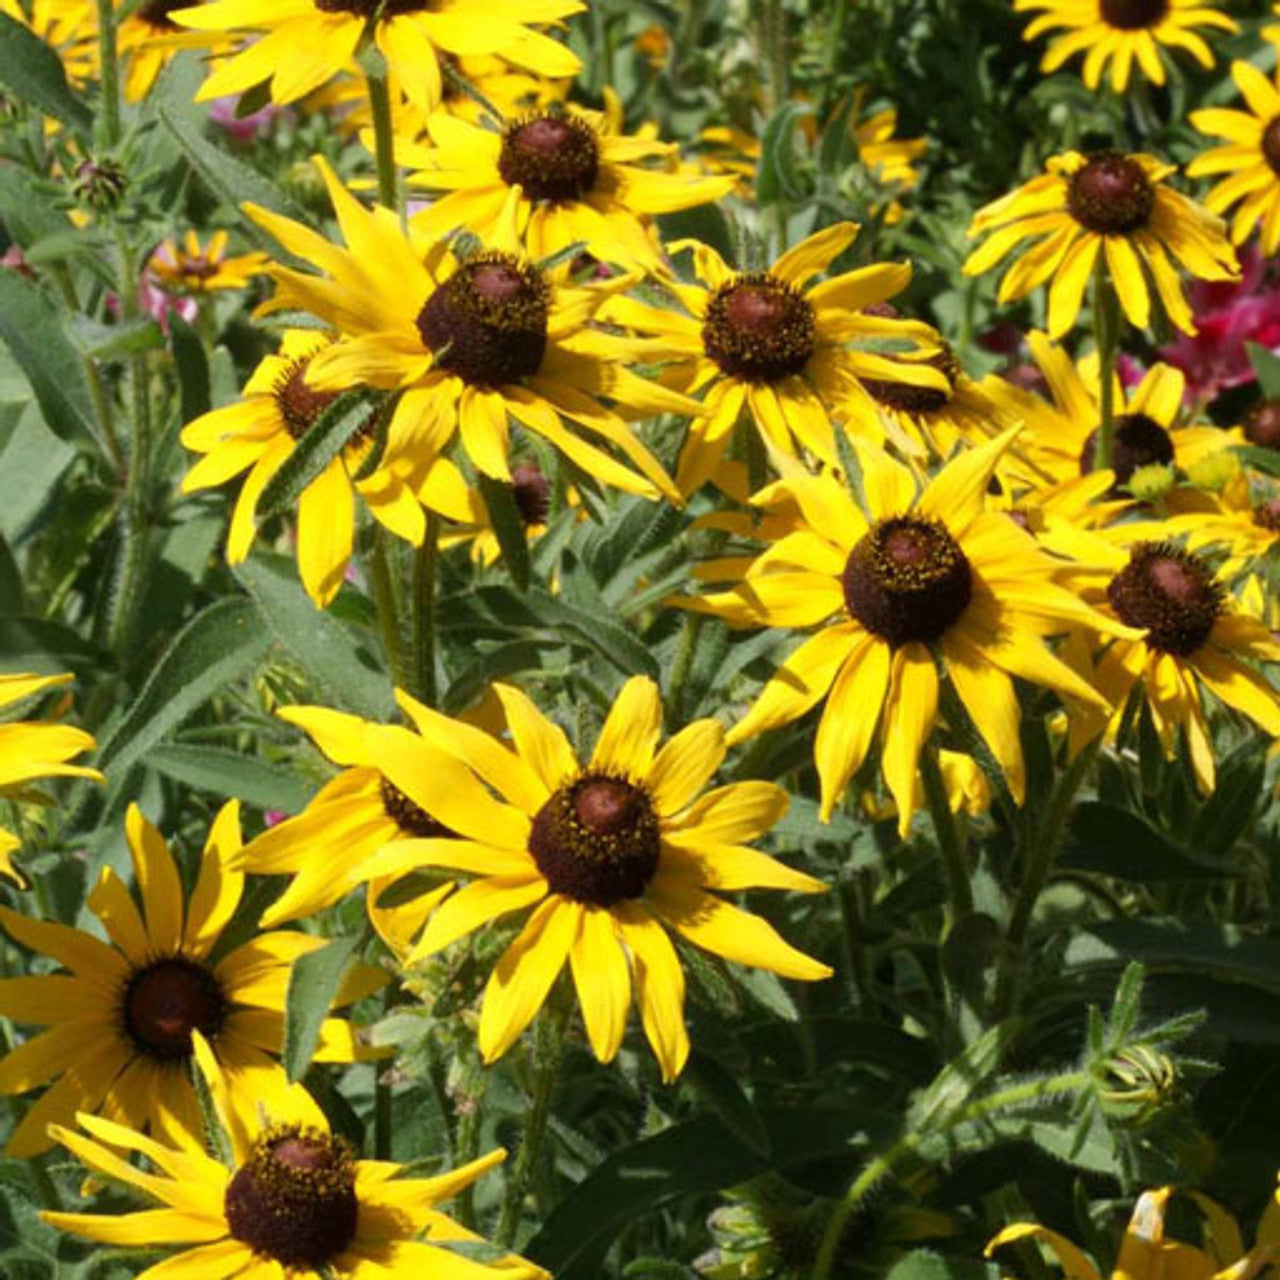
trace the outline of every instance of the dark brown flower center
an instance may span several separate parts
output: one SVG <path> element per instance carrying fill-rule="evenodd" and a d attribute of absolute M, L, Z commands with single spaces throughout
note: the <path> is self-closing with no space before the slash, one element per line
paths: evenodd
<path fill-rule="evenodd" d="M 765 272 L 742 275 L 718 289 L 709 300 L 702 332 L 705 353 L 729 376 L 752 382 L 775 382 L 803 371 L 814 349 L 814 318 L 812 305 L 789 285 Z"/>
<path fill-rule="evenodd" d="M 125 984 L 121 1011 L 125 1031 L 141 1052 L 163 1062 L 188 1058 L 192 1051 L 191 1033 L 196 1030 L 209 1039 L 216 1037 L 222 1027 L 227 1009 L 223 991 L 213 972 L 197 962 L 179 956 L 155 962 L 133 973 Z"/>
<path fill-rule="evenodd" d="M 946 378 L 950 389 L 946 391 L 935 388 L 863 378 L 863 386 L 878 402 L 891 409 L 907 413 L 931 414 L 939 411 L 949 403 L 957 385 L 961 370 L 959 363 L 949 346 L 945 346 L 925 363 L 942 372 Z"/>
<path fill-rule="evenodd" d="M 536 462 L 525 462 L 514 467 L 511 472 L 513 496 L 523 523 L 527 528 L 546 524 L 550 509 L 551 488 L 549 480 Z"/>
<path fill-rule="evenodd" d="M 1131 548 L 1129 564 L 1113 578 L 1107 589 L 1108 598 L 1119 619 L 1130 626 L 1147 631 L 1146 642 L 1152 647 L 1183 658 L 1192 654 L 1206 642 L 1222 609 L 1224 592 L 1207 563 L 1172 543 L 1141 543 Z"/>
<path fill-rule="evenodd" d="M 407 835 L 419 838 L 453 837 L 455 833 L 430 815 L 383 775 L 379 782 L 380 796 L 385 814 L 393 822 Z"/>
<path fill-rule="evenodd" d="M 235 1172 L 225 1194 L 224 1211 L 229 1233 L 259 1255 L 275 1260 L 287 1269 L 314 1270 L 326 1265 L 344 1250 L 355 1237 L 358 1213 L 354 1166 L 348 1144 L 318 1130 L 292 1125 L 269 1129 L 258 1142 L 248 1160 Z"/>
<path fill-rule="evenodd" d="M 605 907 L 640 897 L 659 866 L 660 828 L 649 797 L 643 789 L 623 779 L 599 773 L 587 773 L 554 792 L 534 818 L 528 850 L 552 891 L 582 903 Z"/>
<path fill-rule="evenodd" d="M 1141 414 L 1126 414 L 1116 419 L 1113 426 L 1111 467 L 1115 475 L 1115 482 L 1109 493 L 1113 496 L 1127 485 L 1136 471 L 1145 466 L 1171 464 L 1175 457 L 1173 442 L 1167 430 L 1150 418 Z M 1093 469 L 1098 435 L 1096 428 L 1087 438 L 1080 456 L 1081 474 L 1087 474 Z"/>
<path fill-rule="evenodd" d="M 1261 149 L 1263 157 L 1275 175 L 1280 175 L 1280 116 L 1276 116 L 1270 120 L 1263 130 L 1261 136 Z"/>
<path fill-rule="evenodd" d="M 423 11 L 429 8 L 430 0 L 314 0 L 317 10 L 328 13 L 349 13 L 365 18 L 373 16 L 381 7 L 383 19 L 410 13 Z"/>
<path fill-rule="evenodd" d="M 483 253 L 467 260 L 430 297 L 418 315 L 417 326 L 423 341 L 435 354 L 437 364 L 473 385 L 492 387 L 517 382 L 538 372 L 545 354 L 550 295 L 545 281 L 535 268 L 503 253 Z"/>
<path fill-rule="evenodd" d="M 1127 234 L 1147 225 L 1154 203 L 1154 190 L 1143 168 L 1136 160 L 1117 152 L 1104 152 L 1093 155 L 1068 180 L 1067 205 L 1074 219 L 1087 229 L 1099 234 Z"/>
<path fill-rule="evenodd" d="M 1123 30 L 1137 30 L 1154 27 L 1162 21 L 1169 9 L 1169 0 L 1100 0 L 1100 14 L 1103 21 L 1111 27 Z"/>
<path fill-rule="evenodd" d="M 972 596 L 972 575 L 967 556 L 941 522 L 923 517 L 903 516 L 879 521 L 850 552 L 841 580 L 850 616 L 895 648 L 912 641 L 927 642 L 935 641 L 961 618 Z"/>
<path fill-rule="evenodd" d="M 1257 526 L 1273 533 L 1280 533 L 1280 496 L 1259 503 L 1253 507 L 1253 522 Z"/>
<path fill-rule="evenodd" d="M 1265 399 L 1252 406 L 1244 417 L 1243 426 L 1245 437 L 1253 445 L 1267 449 L 1280 450 L 1280 400 Z"/>
<path fill-rule="evenodd" d="M 290 436 L 295 440 L 300 440 L 339 398 L 341 392 L 315 389 L 306 382 L 306 371 L 313 357 L 307 356 L 293 361 L 278 378 L 272 392 L 282 420 Z M 376 421 L 376 411 L 370 413 L 368 420 L 352 436 L 349 443 L 367 439 L 372 435 Z"/>
<path fill-rule="evenodd" d="M 595 133 L 586 121 L 562 110 L 516 121 L 505 131 L 498 163 L 499 174 L 508 185 L 520 185 L 529 199 L 557 202 L 579 201 L 594 188 L 599 172 L 599 145 Z"/>
<path fill-rule="evenodd" d="M 154 28 L 165 30 L 178 30 L 177 25 L 168 17 L 171 11 L 185 7 L 190 7 L 188 0 L 146 0 L 135 11 L 134 16 Z"/>

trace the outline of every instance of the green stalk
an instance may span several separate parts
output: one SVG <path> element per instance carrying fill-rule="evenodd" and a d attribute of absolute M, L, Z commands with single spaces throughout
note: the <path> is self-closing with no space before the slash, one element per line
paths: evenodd
<path fill-rule="evenodd" d="M 1100 416 L 1092 470 L 1104 470 L 1111 466 L 1113 447 L 1114 425 L 1113 384 L 1118 351 L 1119 329 L 1119 313 L 1116 297 L 1107 272 L 1105 254 L 1100 250 L 1095 263 L 1093 278 L 1093 310 L 1095 341 L 1099 359 L 1100 397 Z"/>
<path fill-rule="evenodd" d="M 936 747 L 929 743 L 920 754 L 919 767 L 926 802 L 934 828 L 946 872 L 953 917 L 952 923 L 973 911 L 973 899 L 968 868 L 958 827 L 948 801 L 945 783 L 941 771 Z"/>
<path fill-rule="evenodd" d="M 379 72 L 365 71 L 373 119 L 379 199 L 380 203 L 389 209 L 398 210 L 397 176 L 394 149 L 394 138 L 387 75 L 385 68 Z"/>
<path fill-rule="evenodd" d="M 423 543 L 417 550 L 414 562 L 412 607 L 413 655 L 412 692 L 430 707 L 436 707 L 438 697 L 436 682 L 436 638 L 435 615 L 439 527 L 439 516 L 429 513 Z"/>
<path fill-rule="evenodd" d="M 381 525 L 374 522 L 374 544 L 369 566 L 370 578 L 390 676 L 394 684 L 402 687 L 405 683 L 404 657 L 395 584 L 393 579 L 387 533 Z"/>
<path fill-rule="evenodd" d="M 121 104 L 114 0 L 97 0 L 97 16 L 99 31 L 101 114 L 99 122 L 99 139 L 104 148 L 113 149 L 121 138 Z"/>
<path fill-rule="evenodd" d="M 668 722 L 673 728 L 683 724 L 683 690 L 697 650 L 698 639 L 705 620 L 705 614 L 690 612 L 685 616 L 680 643 L 672 668 L 668 689 L 666 713 Z"/>
<path fill-rule="evenodd" d="M 496 1237 L 497 1242 L 504 1247 L 512 1246 L 519 1223 L 524 1196 L 532 1173 L 540 1156 L 545 1138 L 565 1041 L 569 1005 L 553 993 L 538 1020 L 535 1047 L 535 1076 L 531 1112 L 512 1176 L 507 1187 Z"/>
<path fill-rule="evenodd" d="M 1093 1078 L 1089 1071 L 1083 1069 L 1016 1084 L 977 1100 L 962 1108 L 931 1130 L 909 1132 L 886 1152 L 874 1158 L 852 1183 L 836 1207 L 826 1225 L 811 1275 L 811 1280 L 829 1280 L 843 1232 L 849 1220 L 880 1184 L 893 1175 L 901 1161 L 929 1140 L 958 1127 L 1001 1111 L 1009 1110 L 1056 1095 L 1075 1093 L 1091 1085 Z"/>

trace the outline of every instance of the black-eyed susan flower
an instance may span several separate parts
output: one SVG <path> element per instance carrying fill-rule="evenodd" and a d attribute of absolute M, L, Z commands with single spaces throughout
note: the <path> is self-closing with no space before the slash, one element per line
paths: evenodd
<path fill-rule="evenodd" d="M 1085 594 L 1130 631 L 1103 649 L 1091 677 L 1115 708 L 1123 709 L 1135 685 L 1140 685 L 1166 756 L 1174 758 L 1182 731 L 1197 784 L 1206 795 L 1213 790 L 1216 771 L 1202 689 L 1208 688 L 1222 703 L 1246 716 L 1272 737 L 1280 736 L 1280 693 L 1253 663 L 1280 663 L 1280 645 L 1265 625 L 1236 606 L 1210 562 L 1173 541 L 1136 541 L 1126 551 L 1116 548 L 1109 581 Z M 1107 732 L 1115 733 L 1122 718 L 1119 710 L 1112 715 Z"/>
<path fill-rule="evenodd" d="M 230 39 L 216 32 L 205 33 L 182 30 L 169 16 L 172 11 L 191 7 L 191 0 L 144 0 L 117 22 L 117 50 L 125 68 L 123 84 L 126 98 L 131 102 L 139 102 L 148 94 L 164 66 L 182 49 L 214 50 L 228 45 Z"/>
<path fill-rule="evenodd" d="M 28 785 L 39 779 L 63 776 L 84 777 L 102 781 L 102 774 L 94 768 L 69 763 L 74 757 L 95 749 L 96 743 L 90 733 L 72 726 L 53 723 L 17 722 L 0 724 L 0 799 L 24 800 L 38 798 Z M 72 681 L 73 675 L 2 674 L 0 678 L 0 708 L 5 708 Z M 15 866 L 11 857 L 22 843 L 15 833 L 0 826 L 0 874 L 21 887 L 26 885 L 26 878 Z"/>
<path fill-rule="evenodd" d="M 188 493 L 215 486 L 247 471 L 233 510 L 227 541 L 227 560 L 234 565 L 246 560 L 256 534 L 256 507 L 266 485 L 339 396 L 339 392 L 318 390 L 306 382 L 308 368 L 317 354 L 332 345 L 333 337 L 312 329 L 286 331 L 279 353 L 264 358 L 244 387 L 240 401 L 202 415 L 182 429 L 181 440 L 188 449 L 204 455 L 183 478 L 182 489 Z M 384 527 L 414 545 L 422 544 L 426 519 L 414 492 L 425 477 L 427 458 L 419 440 L 405 434 L 406 420 L 391 423 L 382 453 L 367 476 L 361 473 L 374 442 L 377 412 L 371 408 L 368 422 L 298 497 L 297 556 L 302 585 L 318 607 L 327 607 L 341 586 L 353 550 L 357 493 Z"/>
<path fill-rule="evenodd" d="M 1089 89 L 1096 89 L 1109 63 L 1111 86 L 1117 94 L 1126 91 L 1135 63 L 1145 77 L 1158 85 L 1165 84 L 1164 50 L 1178 48 L 1190 53 L 1203 67 L 1213 67 L 1214 57 L 1198 29 L 1235 32 L 1238 28 L 1234 20 L 1204 0 L 1015 0 L 1014 9 L 1021 12 L 1040 11 L 1023 33 L 1028 42 L 1047 32 L 1061 32 L 1053 36 L 1040 66 L 1045 73 L 1055 71 L 1076 54 L 1085 53 L 1082 76 Z"/>
<path fill-rule="evenodd" d="M 823 819 L 829 817 L 880 731 L 883 775 L 897 806 L 903 835 L 920 803 L 919 754 L 938 723 L 939 675 L 937 655 L 967 712 L 1005 774 L 1012 796 L 1020 803 L 1026 787 L 1014 676 L 1097 707 L 1106 705 L 1101 696 L 1054 655 L 1046 639 L 1055 634 L 1107 624 L 1061 583 L 1065 567 L 1004 513 L 985 510 L 985 491 L 998 461 L 1017 433 L 1015 428 L 981 447 L 957 454 L 919 494 L 910 471 L 881 452 L 858 442 L 867 511 L 860 510 L 847 486 L 831 474 L 794 476 L 778 481 L 753 499 L 766 507 L 775 500 L 798 505 L 803 523 L 756 558 L 733 589 L 682 603 L 740 625 L 817 629 L 784 663 L 727 738 L 732 744 L 796 720 L 826 698 L 814 745 Z"/>
<path fill-rule="evenodd" d="M 195 231 L 188 231 L 180 244 L 172 239 L 165 239 L 151 256 L 146 269 L 167 292 L 182 294 L 198 294 L 246 288 L 252 279 L 262 271 L 267 261 L 266 254 L 257 252 L 231 257 L 227 257 L 228 232 L 218 229 L 203 248 Z"/>
<path fill-rule="evenodd" d="M 977 212 L 967 235 L 990 237 L 970 254 L 962 268 L 966 275 L 983 274 L 1016 250 L 1020 254 L 1000 280 L 999 302 L 1015 301 L 1050 280 L 1047 329 L 1057 339 L 1074 326 L 1100 254 L 1128 320 L 1141 329 L 1150 322 L 1151 302 L 1148 274 L 1169 320 L 1186 333 L 1195 333 L 1194 322 L 1171 257 L 1194 277 L 1207 280 L 1236 280 L 1240 270 L 1220 219 L 1164 183 L 1176 169 L 1148 155 L 1104 151 L 1087 155 L 1072 151 L 1048 159 L 1045 173 Z"/>
<path fill-rule="evenodd" d="M 992 375 L 980 385 L 1011 419 L 1026 424 L 1019 438 L 1022 457 L 1034 468 L 1027 476 L 1042 483 L 1063 483 L 1093 472 L 1101 412 L 1099 364 L 1095 352 L 1075 362 L 1064 348 L 1054 345 L 1040 332 L 1028 334 L 1028 345 L 1049 389 L 1051 401 Z M 1186 473 L 1240 441 L 1240 433 L 1211 426 L 1179 425 L 1186 382 L 1182 371 L 1159 362 L 1146 371 L 1137 387 L 1125 388 L 1116 376 L 1112 388 L 1113 422 L 1110 499 L 1128 493 L 1135 474 L 1146 467 L 1165 467 Z"/>
<path fill-rule="evenodd" d="M 852 431 L 879 441 L 885 432 L 876 401 L 865 385 L 867 379 L 945 394 L 951 390 L 944 374 L 924 361 L 897 359 L 885 346 L 896 342 L 902 352 L 931 353 L 935 334 L 927 325 L 873 312 L 908 285 L 912 269 L 906 264 L 876 264 L 841 274 L 820 283 L 813 282 L 856 239 L 858 225 L 843 222 L 812 235 L 781 256 L 766 272 L 735 272 L 707 245 L 689 241 L 672 248 L 691 248 L 699 284 L 664 283 L 683 309 L 663 308 L 628 297 L 615 297 L 604 310 L 609 319 L 664 343 L 671 352 L 666 377 L 682 390 L 703 394 L 704 416 L 692 421 L 678 462 L 677 485 L 685 495 L 697 490 L 717 469 L 745 409 L 769 447 L 790 458 L 807 454 L 831 466 L 839 459 L 832 418 L 846 419 Z"/>
<path fill-rule="evenodd" d="M 406 145 L 397 148 L 398 160 L 412 170 L 407 185 L 445 193 L 413 218 L 416 231 L 434 240 L 462 226 L 485 241 L 494 234 L 511 192 L 518 189 L 517 226 L 532 259 L 543 259 L 579 242 L 600 261 L 657 271 L 664 263 L 653 228 L 653 215 L 687 209 L 717 200 L 732 190 L 734 180 L 672 167 L 677 148 L 646 137 L 624 134 L 602 114 L 556 103 L 512 120 L 501 133 L 439 113 L 426 123 L 432 146 Z"/>
<path fill-rule="evenodd" d="M 249 205 L 249 213 L 293 253 L 318 265 L 326 276 L 308 275 L 275 265 L 266 269 L 279 288 L 263 311 L 298 306 L 334 326 L 344 339 L 315 356 L 307 372 L 307 384 L 330 392 L 360 385 L 402 390 L 389 428 L 417 441 L 426 455 L 442 452 L 456 434 L 477 470 L 509 482 L 509 418 L 536 434 L 604 483 L 628 492 L 680 499 L 662 466 L 605 398 L 624 404 L 628 411 L 697 410 L 696 404 L 623 368 L 634 348 L 624 339 L 587 326 L 619 281 L 577 289 L 540 270 L 522 254 L 516 232 L 514 200 L 488 248 L 461 260 L 444 244 L 405 236 L 390 209 L 365 210 L 319 158 L 348 248 L 339 248 L 298 223 Z M 597 436 L 624 456 L 634 471 L 579 432 Z"/>
<path fill-rule="evenodd" d="M 235 1109 L 253 1117 L 260 1102 L 271 1103 L 287 1087 L 283 1069 L 273 1060 L 282 1043 L 286 986 L 294 959 L 325 944 L 323 938 L 290 932 L 263 932 L 214 961 L 210 957 L 241 899 L 244 876 L 229 865 L 241 843 L 238 804 L 230 802 L 212 824 L 194 890 L 186 895 L 176 863 L 164 839 L 134 805 L 127 814 L 126 834 L 142 902 L 141 913 L 125 884 L 108 866 L 87 901 L 110 941 L 59 923 L 39 921 L 0 907 L 0 924 L 15 941 L 60 963 L 62 972 L 0 980 L 0 1013 L 16 1022 L 48 1027 L 0 1060 L 0 1093 L 14 1094 L 49 1085 L 15 1130 L 6 1149 L 13 1156 L 29 1156 L 48 1148 L 47 1125 L 68 1122 L 79 1111 L 97 1111 L 182 1144 L 201 1131 L 200 1111 L 189 1073 L 193 1031 L 205 1035 L 225 1073 Z M 328 1017 L 320 1033 L 316 1060 L 347 1062 L 366 1056 L 348 1022 Z M 362 965 L 352 971 L 335 1003 L 342 1005 L 378 989 L 387 980 L 382 972 Z"/>
<path fill-rule="evenodd" d="M 231 1086 L 198 1033 L 195 1050 L 232 1148 L 225 1164 L 189 1141 L 175 1145 L 152 1140 L 128 1125 L 81 1114 L 82 1133 L 55 1124 L 52 1136 L 93 1171 L 141 1191 L 156 1207 L 125 1214 L 50 1212 L 43 1216 L 52 1226 L 102 1244 L 173 1249 L 171 1255 L 137 1275 L 139 1280 L 312 1280 L 337 1274 L 347 1280 L 497 1280 L 535 1280 L 546 1273 L 513 1255 L 500 1256 L 492 1265 L 472 1260 L 448 1246 L 483 1242 L 436 1207 L 501 1162 L 506 1153 L 499 1148 L 461 1167 L 428 1179 L 403 1178 L 404 1166 L 392 1162 L 357 1160 L 349 1143 L 331 1133 L 322 1112 L 299 1084 L 262 1099 L 264 1117 L 240 1115 L 230 1097 Z M 149 1163 L 146 1171 L 127 1158 L 135 1152 Z"/>
<path fill-rule="evenodd" d="M 1205 206 L 1215 214 L 1225 215 L 1232 205 L 1237 205 L 1230 224 L 1231 240 L 1239 246 L 1260 226 L 1260 246 L 1264 256 L 1273 257 L 1280 246 L 1280 82 L 1271 80 L 1249 62 L 1237 61 L 1231 65 L 1232 76 L 1249 109 L 1206 108 L 1190 113 L 1189 120 L 1200 133 L 1225 139 L 1226 145 L 1214 147 L 1191 161 L 1187 168 L 1188 177 L 1223 176 L 1205 198 Z"/>
<path fill-rule="evenodd" d="M 493 54 L 545 77 L 574 77 L 582 65 L 576 55 L 533 25 L 556 24 L 587 7 L 579 0 L 275 0 L 270 5 L 246 4 L 241 0 L 214 0 L 198 7 L 171 10 L 168 16 L 174 22 L 193 29 L 260 36 L 224 62 L 207 78 L 197 97 L 200 101 L 241 92 L 269 80 L 272 100 L 281 104 L 300 99 L 343 71 L 354 69 L 354 56 L 371 26 L 373 40 L 407 96 L 423 110 L 431 111 L 442 99 L 441 57 Z"/>
<path fill-rule="evenodd" d="M 830 976 L 830 969 L 788 945 L 769 924 L 717 895 L 756 887 L 818 892 L 824 885 L 749 846 L 777 822 L 788 806 L 785 791 L 763 780 L 732 784 L 703 792 L 725 755 L 724 730 L 712 719 L 693 722 L 658 749 L 663 714 L 656 686 L 645 677 L 628 680 L 612 706 L 590 759 L 583 766 L 564 732 L 513 686 L 496 685 L 512 744 L 397 695 L 418 733 L 395 727 L 369 730 L 365 741 L 376 744 L 380 768 L 393 785 L 457 837 L 395 840 L 372 861 L 371 870 L 380 876 L 428 867 L 463 873 L 471 881 L 436 907 L 409 959 L 425 958 L 496 918 L 533 909 L 488 978 L 480 1017 L 479 1047 L 487 1063 L 501 1057 L 528 1026 L 568 962 L 592 1048 L 600 1061 L 612 1061 L 622 1042 L 634 985 L 645 1032 L 668 1081 L 680 1074 L 690 1048 L 683 1018 L 684 977 L 667 931 L 728 960 L 806 981 Z M 438 767 L 441 754 L 465 764 L 466 780 Z"/>

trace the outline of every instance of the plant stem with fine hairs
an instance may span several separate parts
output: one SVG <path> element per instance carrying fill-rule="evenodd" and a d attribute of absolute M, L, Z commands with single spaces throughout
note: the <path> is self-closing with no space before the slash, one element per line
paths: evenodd
<path fill-rule="evenodd" d="M 99 122 L 99 140 L 106 149 L 114 148 L 121 139 L 121 108 L 115 8 L 114 0 L 97 0 L 97 16 L 99 36 L 101 110 Z"/>
<path fill-rule="evenodd" d="M 395 159 L 390 97 L 385 62 L 379 54 L 378 60 L 383 64 L 379 71 L 365 70 L 374 128 L 379 200 L 386 208 L 398 210 L 397 177 Z M 371 57 L 375 51 L 371 51 L 366 57 Z"/>
<path fill-rule="evenodd" d="M 1113 401 L 1114 391 L 1113 385 L 1118 352 L 1119 330 L 1119 314 L 1115 292 L 1108 275 L 1104 254 L 1100 251 L 1095 263 L 1093 279 L 1093 312 L 1095 339 L 1099 362 L 1100 397 L 1099 402 L 1100 415 L 1092 470 L 1102 470 L 1111 466 L 1112 459 L 1115 418 Z"/>

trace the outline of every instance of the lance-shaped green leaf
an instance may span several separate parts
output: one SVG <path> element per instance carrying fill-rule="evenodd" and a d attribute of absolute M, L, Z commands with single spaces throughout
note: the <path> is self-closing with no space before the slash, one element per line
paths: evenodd
<path fill-rule="evenodd" d="M 304 1075 L 314 1053 L 321 1027 L 358 945 L 358 938 L 337 938 L 318 949 L 299 956 L 291 968 L 286 995 L 282 1061 L 290 1082 L 298 1081 Z"/>
<path fill-rule="evenodd" d="M 298 442 L 290 455 L 265 487 L 257 505 L 258 519 L 264 520 L 292 509 L 305 489 L 314 482 L 357 434 L 371 426 L 383 396 L 367 389 L 358 389 L 343 394 L 329 405 Z"/>
<path fill-rule="evenodd" d="M 479 488 L 505 563 L 515 585 L 522 591 L 527 590 L 530 578 L 530 555 L 525 527 L 516 500 L 513 486 L 481 474 L 479 478 Z"/>
<path fill-rule="evenodd" d="M 88 107 L 69 87 L 61 60 L 55 52 L 27 26 L 4 14 L 0 14 L 0 82 L 11 90 L 20 101 L 27 101 L 82 135 L 88 135 L 92 130 L 93 116 Z"/>

